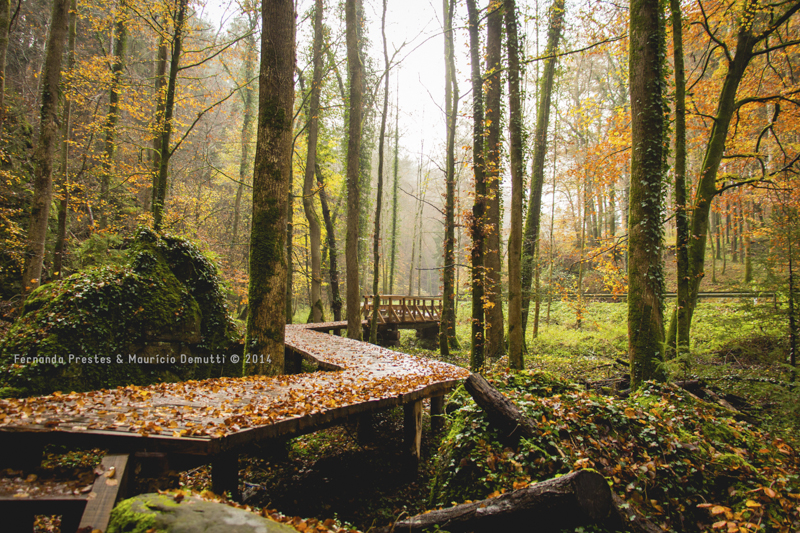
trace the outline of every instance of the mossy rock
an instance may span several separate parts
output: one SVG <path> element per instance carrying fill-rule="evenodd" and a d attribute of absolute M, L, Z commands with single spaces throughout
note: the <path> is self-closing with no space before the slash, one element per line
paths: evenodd
<path fill-rule="evenodd" d="M 121 502 L 113 509 L 107 533 L 190 533 L 194 532 L 217 533 L 296 533 L 295 529 L 245 510 L 236 508 L 220 503 L 210 502 L 191 496 L 178 502 L 174 497 L 167 494 L 151 494 L 141 495 Z"/>
<path fill-rule="evenodd" d="M 195 245 L 181 238 L 158 234 L 141 227 L 126 247 L 127 264 L 102 266 L 81 271 L 65 279 L 41 286 L 28 296 L 19 318 L 0 345 L 0 396 L 46 394 L 55 391 L 81 391 L 135 384 L 142 385 L 154 383 L 241 374 L 240 365 L 212 363 L 186 363 L 189 357 L 232 354 L 238 335 L 225 307 L 223 287 L 215 265 Z"/>

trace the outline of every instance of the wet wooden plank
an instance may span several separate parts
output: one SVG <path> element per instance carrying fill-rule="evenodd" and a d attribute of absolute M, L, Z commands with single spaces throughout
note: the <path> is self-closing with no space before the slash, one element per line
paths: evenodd
<path fill-rule="evenodd" d="M 104 473 L 97 478 L 87 499 L 87 504 L 80 521 L 79 528 L 89 528 L 89 530 L 96 530 L 105 531 L 108 526 L 111 512 L 117 502 L 126 496 L 128 476 L 129 454 L 111 454 L 104 457 L 101 465 Z"/>

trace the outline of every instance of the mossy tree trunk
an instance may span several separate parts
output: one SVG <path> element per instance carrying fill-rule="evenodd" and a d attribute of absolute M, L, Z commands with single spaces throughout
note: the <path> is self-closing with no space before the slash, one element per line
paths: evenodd
<path fill-rule="evenodd" d="M 348 208 L 346 242 L 346 270 L 347 292 L 346 304 L 347 308 L 348 338 L 360 340 L 362 336 L 361 315 L 360 307 L 358 243 L 359 239 L 360 191 L 359 161 L 360 157 L 363 86 L 362 88 L 363 68 L 359 54 L 358 36 L 360 23 L 359 16 L 361 0 L 346 0 L 345 5 L 347 58 L 349 77 L 349 119 L 346 171 L 348 198 L 347 204 Z"/>
<path fill-rule="evenodd" d="M 317 182 L 320 193 L 320 201 L 325 224 L 328 243 L 329 257 L 329 274 L 332 300 L 331 305 L 334 321 L 341 321 L 342 300 L 340 293 L 338 263 L 338 248 L 335 234 L 333 221 L 328 203 L 327 192 L 323 175 L 319 163 L 315 165 L 317 178 Z"/>
<path fill-rule="evenodd" d="M 524 174 L 523 147 L 523 120 L 521 102 L 519 70 L 519 48 L 515 0 L 504 0 L 508 58 L 509 112 L 509 130 L 510 160 L 512 184 L 510 232 L 508 247 L 509 303 L 508 330 L 509 346 L 509 360 L 512 368 L 519 370 L 524 368 L 524 330 L 522 326 L 522 291 L 521 268 L 522 244 L 522 221 Z"/>
<path fill-rule="evenodd" d="M 11 21 L 11 0 L 0 0 L 0 132 L 2 132 L 2 128 L 5 118 L 5 98 L 4 100 L 5 84 L 6 57 L 8 48 L 10 23 Z"/>
<path fill-rule="evenodd" d="M 630 0 L 630 51 L 629 64 L 632 142 L 629 217 L 629 254 L 628 327 L 631 386 L 638 387 L 643 381 L 653 379 L 662 380 L 666 378 L 663 363 L 663 319 L 662 296 L 664 280 L 661 252 L 663 243 L 662 224 L 662 197 L 665 168 L 665 141 L 668 126 L 664 90 L 665 34 L 662 13 L 658 0 Z"/>
<path fill-rule="evenodd" d="M 59 279 L 63 278 L 63 263 L 66 247 L 67 218 L 70 194 L 69 169 L 69 141 L 71 137 L 72 125 L 72 100 L 65 94 L 64 110 L 62 116 L 62 142 L 60 154 L 61 162 L 61 169 L 60 196 L 58 205 L 56 242 L 55 244 L 53 272 Z M 71 72 L 74 67 L 75 59 L 75 45 L 77 29 L 77 0 L 71 0 L 68 28 L 68 41 L 67 72 Z"/>
<path fill-rule="evenodd" d="M 111 68 L 111 83 L 109 91 L 109 106 L 104 125 L 105 136 L 104 143 L 104 152 L 102 164 L 100 191 L 102 206 L 99 220 L 101 229 L 107 228 L 108 224 L 110 200 L 109 193 L 112 174 L 112 165 L 116 150 L 116 131 L 119 120 L 120 108 L 119 104 L 122 75 L 124 69 L 127 38 L 127 27 L 125 2 L 121 2 L 119 6 L 114 27 L 114 47 Z"/>
<path fill-rule="evenodd" d="M 172 52 L 170 58 L 169 74 L 164 102 L 164 109 L 163 122 L 160 134 L 158 174 L 154 185 L 153 206 L 154 229 L 157 231 L 161 228 L 166 198 L 169 163 L 172 153 L 170 146 L 170 142 L 173 125 L 173 118 L 180 60 L 182 51 L 183 35 L 188 0 L 178 0 L 177 9 L 174 20 L 174 28 L 172 40 Z"/>
<path fill-rule="evenodd" d="M 442 280 L 442 288 L 443 304 L 440 325 L 439 347 L 441 355 L 448 355 L 451 347 L 458 348 L 455 332 L 455 297 L 454 293 L 455 273 L 455 189 L 456 185 L 455 168 L 455 142 L 458 106 L 458 89 L 454 55 L 453 18 L 456 0 L 443 0 L 445 51 L 445 107 L 447 128 L 445 178 L 446 187 L 444 211 L 444 260 Z"/>
<path fill-rule="evenodd" d="M 484 119 L 482 78 L 480 64 L 480 44 L 478 11 L 474 0 L 467 0 L 469 38 L 473 108 L 473 168 L 475 184 L 474 200 L 470 225 L 470 230 L 473 242 L 471 253 L 472 276 L 471 280 L 472 298 L 472 312 L 470 368 L 473 372 L 479 372 L 483 369 L 485 362 L 484 313 L 483 299 L 484 295 L 484 220 L 486 193 L 484 158 Z"/>
<path fill-rule="evenodd" d="M 308 143 L 303 192 L 303 207 L 309 227 L 311 270 L 311 322 L 320 322 L 323 318 L 323 309 L 321 297 L 322 280 L 321 265 L 321 226 L 314 204 L 315 171 L 319 125 L 321 87 L 323 75 L 322 53 L 323 35 L 323 0 L 315 0 L 314 17 L 314 36 L 312 48 L 313 76 L 310 92 L 308 115 Z"/>
<path fill-rule="evenodd" d="M 687 207 L 686 172 L 686 132 L 685 81 L 680 0 L 670 0 L 670 6 L 673 36 L 674 79 L 675 85 L 675 153 L 674 173 L 675 183 L 676 239 L 677 271 L 677 340 L 676 347 L 678 355 L 689 351 L 689 311 L 690 307 L 689 292 L 690 287 L 689 264 L 689 229 Z"/>
<path fill-rule="evenodd" d="M 292 154 L 292 124 L 294 100 L 295 42 L 295 27 L 294 6 L 292 0 L 275 0 L 262 3 L 262 29 L 261 64 L 259 82 L 259 113 L 253 182 L 253 210 L 250 249 L 249 309 L 244 351 L 256 355 L 255 365 L 246 369 L 248 373 L 279 374 L 284 373 L 284 353 L 286 281 L 286 246 L 287 199 L 290 185 Z"/>
<path fill-rule="evenodd" d="M 53 0 L 51 14 L 51 23 L 46 45 L 45 58 L 40 78 L 41 96 L 40 128 L 39 139 L 33 155 L 34 174 L 33 179 L 34 187 L 25 254 L 26 258 L 22 285 L 24 295 L 39 286 L 41 282 L 50 206 L 52 201 L 52 177 L 54 153 L 58 140 L 59 127 L 58 120 L 58 102 L 62 60 L 68 29 L 68 0 Z"/>
<path fill-rule="evenodd" d="M 549 17 L 548 38 L 545 53 L 544 71 L 541 79 L 536 124 L 534 134 L 534 146 L 531 172 L 532 178 L 523 240 L 522 261 L 522 329 L 526 331 L 531 297 L 530 292 L 533 278 L 534 256 L 538 247 L 541 212 L 541 200 L 544 181 L 544 166 L 547 149 L 547 137 L 557 57 L 555 57 L 558 48 L 562 30 L 565 10 L 565 0 L 554 0 Z"/>
<path fill-rule="evenodd" d="M 501 254 L 500 179 L 501 154 L 502 148 L 501 136 L 502 56 L 502 31 L 503 23 L 502 2 L 494 4 L 490 3 L 487 19 L 487 26 L 485 88 L 486 110 L 485 178 L 486 184 L 486 207 L 484 232 L 485 246 L 484 252 L 486 316 L 485 323 L 485 345 L 486 355 L 495 359 L 505 353 L 501 272 L 502 268 Z"/>
<path fill-rule="evenodd" d="M 379 318 L 380 298 L 378 293 L 379 289 L 381 216 L 383 189 L 384 149 L 389 96 L 389 71 L 390 67 L 385 30 L 385 24 L 387 4 L 387 0 L 383 0 L 382 5 L 381 32 L 383 46 L 384 64 L 384 91 L 383 106 L 380 125 L 378 152 L 378 169 L 373 240 L 373 282 L 372 291 L 374 302 L 370 325 L 370 342 L 377 345 L 377 329 Z"/>
<path fill-rule="evenodd" d="M 154 118 L 152 128 L 153 136 L 152 159 L 152 183 L 149 203 L 151 211 L 155 203 L 159 192 L 158 185 L 159 172 L 161 161 L 161 136 L 164 126 L 164 118 L 166 97 L 168 54 L 166 34 L 160 34 L 157 50 L 154 73 L 154 97 L 156 104 L 154 110 Z M 161 24 L 166 27 L 166 17 L 162 17 Z"/>
<path fill-rule="evenodd" d="M 399 180 L 398 174 L 399 160 L 399 77 L 398 77 L 396 93 L 397 101 L 395 111 L 394 150 L 392 197 L 392 219 L 390 269 L 389 276 L 389 293 L 393 295 L 396 263 L 397 241 L 398 200 Z"/>

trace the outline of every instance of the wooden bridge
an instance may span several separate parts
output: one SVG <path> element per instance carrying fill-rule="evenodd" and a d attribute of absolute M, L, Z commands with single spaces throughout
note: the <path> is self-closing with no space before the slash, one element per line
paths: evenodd
<path fill-rule="evenodd" d="M 432 296 L 378 295 L 378 335 L 380 344 L 386 346 L 395 346 L 399 344 L 399 329 L 416 329 L 418 337 L 425 339 L 435 339 L 438 335 L 442 309 L 442 296 Z M 368 294 L 364 299 L 361 309 L 364 320 L 365 333 L 369 331 L 369 326 L 375 306 L 376 297 Z"/>
<path fill-rule="evenodd" d="M 62 531 L 74 531 L 80 526 L 105 530 L 111 508 L 123 494 L 132 461 L 158 460 L 162 468 L 180 469 L 211 462 L 213 492 L 228 492 L 239 498 L 238 454 L 268 442 L 300 435 L 345 422 L 363 420 L 372 413 L 403 405 L 405 416 L 404 437 L 409 456 L 419 458 L 423 400 L 429 399 L 433 426 L 441 425 L 444 394 L 469 375 L 466 370 L 449 364 L 399 353 L 374 345 L 324 333 L 332 324 L 286 325 L 287 367 L 296 365 L 300 358 L 328 371 L 267 377 L 224 378 L 66 394 L 56 393 L 43 397 L 0 400 L 0 445 L 7 465 L 18 469 L 39 464 L 44 446 L 50 443 L 105 448 L 110 451 L 103 464 L 106 474 L 98 478 L 89 494 L 52 494 L 36 498 L 21 498 L 12 494 L 0 495 L 0 512 L 5 518 L 5 531 L 30 531 L 34 514 L 62 514 Z M 425 312 L 417 303 L 407 302 L 406 306 L 434 316 L 429 303 Z"/>

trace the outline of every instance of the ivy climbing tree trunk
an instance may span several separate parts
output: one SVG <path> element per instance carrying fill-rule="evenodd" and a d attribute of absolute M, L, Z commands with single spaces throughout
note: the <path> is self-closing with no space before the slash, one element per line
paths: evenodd
<path fill-rule="evenodd" d="M 666 155 L 664 147 L 668 124 L 664 91 L 664 74 L 665 40 L 664 23 L 659 0 L 630 0 L 630 50 L 629 65 L 632 143 L 629 211 L 628 308 L 628 327 L 631 387 L 638 387 L 643 381 L 652 379 L 665 380 L 663 363 L 663 267 L 661 254 L 663 242 L 662 225 L 662 192 Z"/>
<path fill-rule="evenodd" d="M 292 124 L 294 100 L 295 40 L 295 24 L 293 0 L 262 1 L 262 28 L 261 61 L 259 84 L 259 113 L 253 182 L 253 208 L 250 250 L 249 308 L 244 350 L 255 358 L 247 373 L 280 374 L 284 372 L 284 351 L 286 283 L 286 246 L 287 200 L 290 186 L 292 154 Z"/>
<path fill-rule="evenodd" d="M 486 65 L 485 81 L 486 117 L 485 171 L 486 189 L 486 205 L 484 235 L 485 242 L 484 255 L 485 279 L 485 345 L 486 355 L 495 359 L 505 353 L 501 272 L 502 268 L 501 252 L 500 181 L 501 144 L 502 48 L 502 31 L 503 23 L 502 2 L 489 4 L 489 13 L 487 18 Z"/>
<path fill-rule="evenodd" d="M 524 175 L 523 146 L 523 121 L 520 90 L 518 33 L 515 0 L 504 0 L 508 59 L 510 159 L 512 186 L 510 231 L 508 251 L 509 314 L 508 318 L 509 360 L 511 368 L 519 370 L 524 369 L 524 330 L 522 326 L 522 291 L 521 268 L 522 242 L 522 219 Z"/>
<path fill-rule="evenodd" d="M 473 242 L 471 253 L 472 322 L 471 331 L 472 341 L 470 359 L 470 369 L 474 372 L 479 372 L 483 369 L 485 361 L 484 312 L 483 302 L 484 296 L 484 221 L 486 190 L 484 170 L 484 119 L 482 78 L 480 64 L 480 47 L 478 11 L 474 0 L 466 0 L 468 12 L 468 22 L 473 108 L 473 168 L 475 185 L 474 200 L 470 223 L 470 231 Z"/>
<path fill-rule="evenodd" d="M 5 98 L 4 100 L 5 84 L 6 58 L 8 47 L 11 18 L 11 12 L 10 8 L 11 4 L 11 0 L 0 0 L 0 135 L 2 135 L 2 128 L 5 118 Z"/>
<path fill-rule="evenodd" d="M 183 33 L 188 0 L 179 0 L 174 20 L 174 31 L 172 41 L 172 53 L 170 59 L 169 74 L 164 102 L 164 112 L 163 123 L 160 135 L 158 174 L 154 185 L 153 206 L 154 229 L 158 231 L 161 227 L 165 205 L 169 164 L 171 156 L 170 142 L 173 125 L 173 121 L 179 64 L 182 51 Z"/>
<path fill-rule="evenodd" d="M 359 16 L 361 0 L 345 0 L 347 58 L 349 78 L 349 107 L 348 142 L 346 168 L 346 173 L 348 200 L 346 243 L 346 276 L 347 288 L 346 309 L 348 326 L 347 330 L 349 338 L 361 340 L 362 334 L 360 303 L 358 250 L 360 206 L 360 185 L 359 166 L 361 142 L 361 131 L 363 88 L 363 67 L 359 54 L 358 36 L 360 24 Z"/>
<path fill-rule="evenodd" d="M 322 280 L 321 265 L 321 227 L 314 203 L 315 171 L 319 125 L 321 87 L 323 74 L 322 54 L 323 34 L 323 0 L 315 0 L 314 17 L 314 36 L 312 48 L 313 76 L 310 92 L 308 120 L 308 143 L 303 192 L 303 207 L 309 226 L 309 231 L 311 267 L 311 311 L 310 322 L 319 322 L 323 321 L 323 309 L 321 297 Z"/>
<path fill-rule="evenodd" d="M 114 45 L 113 58 L 111 66 L 111 83 L 109 91 L 109 105 L 104 126 L 105 135 L 104 144 L 104 152 L 102 164 L 100 191 L 102 206 L 99 220 L 101 229 L 108 227 L 109 209 L 110 203 L 109 192 L 112 175 L 113 160 L 116 152 L 116 131 L 119 120 L 120 108 L 119 104 L 122 76 L 125 64 L 125 57 L 127 37 L 127 26 L 125 2 L 119 4 L 114 27 Z"/>
<path fill-rule="evenodd" d="M 556 57 L 561 35 L 565 10 L 565 0 L 554 0 L 549 15 L 548 38 L 546 47 L 543 74 L 541 78 L 536 123 L 534 134 L 534 144 L 531 171 L 532 178 L 523 240 L 522 261 L 522 329 L 526 332 L 531 296 L 530 291 L 534 274 L 534 256 L 538 247 L 541 215 L 541 200 L 544 181 L 544 166 L 547 149 L 547 138 L 557 57 Z"/>
<path fill-rule="evenodd" d="M 57 231 L 54 254 L 53 272 L 59 279 L 63 278 L 63 263 L 66 247 L 67 218 L 70 195 L 69 160 L 69 142 L 71 138 L 72 124 L 72 100 L 67 94 L 64 99 L 64 110 L 62 116 L 62 143 L 60 152 L 61 164 L 60 196 L 58 205 L 57 222 Z M 68 41 L 67 72 L 69 73 L 73 70 L 75 62 L 75 45 L 77 29 L 77 0 L 70 0 L 70 10 L 68 28 Z"/>
<path fill-rule="evenodd" d="M 458 90 L 454 54 L 453 18 L 456 0 L 443 0 L 444 31 L 445 43 L 445 107 L 447 128 L 445 177 L 446 187 L 444 213 L 444 244 L 443 287 L 442 291 L 443 303 L 440 325 L 439 345 L 441 355 L 448 355 L 451 347 L 457 350 L 458 344 L 455 333 L 455 296 L 454 292 L 455 274 L 455 189 L 456 185 L 455 166 L 455 141 L 458 111 Z"/>
<path fill-rule="evenodd" d="M 58 122 L 58 98 L 62 59 L 68 28 L 68 0 L 52 0 L 51 23 L 46 45 L 45 58 L 40 77 L 41 97 L 40 126 L 38 143 L 33 154 L 33 164 L 34 168 L 33 183 L 34 187 L 25 254 L 25 265 L 22 286 L 23 294 L 27 294 L 41 284 L 43 264 L 50 205 L 52 201 L 52 177 L 54 153 L 58 140 L 59 127 Z"/>

